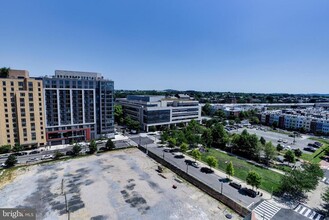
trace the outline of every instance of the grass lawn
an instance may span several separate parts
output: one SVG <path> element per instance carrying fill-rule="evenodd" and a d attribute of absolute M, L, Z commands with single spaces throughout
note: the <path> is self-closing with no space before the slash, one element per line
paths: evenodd
<path fill-rule="evenodd" d="M 205 153 L 202 154 L 202 160 L 205 161 L 207 156 L 213 156 L 218 159 L 218 166 L 217 168 L 224 171 L 225 172 L 227 164 L 224 162 L 228 161 L 226 162 L 232 161 L 234 168 L 235 172 L 234 176 L 240 179 L 245 181 L 246 178 L 249 171 L 253 170 L 259 174 L 260 174 L 262 178 L 262 182 L 260 188 L 265 190 L 271 193 L 272 191 L 272 186 L 274 190 L 278 187 L 282 175 L 276 172 L 260 167 L 254 165 L 249 163 L 244 160 L 239 159 L 234 156 L 231 156 L 222 152 L 216 150 L 210 147 L 209 152 Z"/>

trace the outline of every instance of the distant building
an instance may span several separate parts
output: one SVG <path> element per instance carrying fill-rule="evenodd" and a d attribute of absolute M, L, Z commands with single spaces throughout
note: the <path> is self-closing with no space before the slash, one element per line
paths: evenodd
<path fill-rule="evenodd" d="M 164 96 L 150 96 L 144 95 L 140 96 L 136 95 L 131 95 L 123 99 L 117 99 L 116 102 L 123 106 L 124 114 L 134 120 L 139 121 L 143 130 L 148 131 L 150 126 L 168 126 L 172 124 L 176 125 L 180 123 L 187 123 L 193 119 L 201 123 L 201 107 L 198 101 L 193 100 L 185 95 L 180 98 L 180 96 L 167 98 Z"/>
<path fill-rule="evenodd" d="M 113 81 L 104 79 L 101 74 L 97 73 L 88 72 L 68 71 L 56 70 L 53 77 L 43 77 L 45 100 L 46 124 L 46 132 L 47 142 L 51 145 L 64 144 L 68 144 L 74 141 L 83 141 L 98 138 L 103 136 L 110 137 L 114 137 L 114 109 L 113 105 L 114 85 Z"/>
<path fill-rule="evenodd" d="M 0 78 L 0 101 L 1 99 L 0 108 L 0 145 L 9 145 L 13 146 L 16 144 L 20 145 L 26 148 L 44 146 L 46 142 L 44 107 L 44 99 L 42 89 L 43 80 L 36 78 L 30 78 L 27 70 L 10 70 L 8 76 L 4 78 Z"/>

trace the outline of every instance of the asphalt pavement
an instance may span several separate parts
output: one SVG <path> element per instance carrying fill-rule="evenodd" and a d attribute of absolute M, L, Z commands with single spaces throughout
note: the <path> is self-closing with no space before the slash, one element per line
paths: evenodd
<path fill-rule="evenodd" d="M 302 137 L 295 137 L 295 143 L 294 141 L 294 137 L 290 137 L 286 134 L 284 134 L 276 132 L 268 131 L 258 130 L 255 128 L 251 129 L 247 128 L 239 128 L 239 129 L 229 131 L 232 133 L 242 133 L 242 131 L 246 129 L 250 134 L 256 134 L 259 138 L 262 137 L 267 141 L 271 141 L 274 146 L 278 144 L 289 146 L 293 149 L 298 149 L 298 148 L 303 151 L 302 152 L 311 154 L 313 152 L 305 151 L 304 148 L 307 147 L 308 143 L 312 143 L 315 141 L 308 139 L 308 136 L 302 135 Z M 286 142 L 288 143 L 278 142 L 279 138 L 280 139 L 288 141 Z"/>
<path fill-rule="evenodd" d="M 225 195 L 241 204 L 246 207 L 261 200 L 263 198 L 259 196 L 254 198 L 247 196 L 242 190 L 238 190 L 230 186 L 226 180 L 226 175 L 220 176 L 215 173 L 206 174 L 200 171 L 201 167 L 197 168 L 190 166 L 185 163 L 185 158 L 180 159 L 176 158 L 173 154 L 168 152 L 164 152 L 162 147 L 157 147 L 159 146 L 153 142 L 155 141 L 147 137 L 134 137 L 130 138 L 138 144 L 141 145 L 151 152 L 163 158 L 170 163 L 194 177 L 211 187 L 216 191 L 221 192 Z"/>

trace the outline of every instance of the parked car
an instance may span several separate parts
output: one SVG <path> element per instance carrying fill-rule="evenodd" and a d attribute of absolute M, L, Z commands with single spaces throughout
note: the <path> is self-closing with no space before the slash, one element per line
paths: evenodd
<path fill-rule="evenodd" d="M 305 151 L 314 152 L 316 151 L 316 148 L 310 147 L 305 147 L 304 149 Z"/>
<path fill-rule="evenodd" d="M 251 189 L 245 188 L 244 191 L 247 195 L 253 198 L 255 198 L 257 195 L 256 191 L 255 191 Z"/>
<path fill-rule="evenodd" d="M 233 182 L 231 182 L 228 184 L 234 188 L 239 189 L 237 190 L 241 189 L 242 185 L 241 187 L 241 184 L 237 183 L 232 181 Z"/>
<path fill-rule="evenodd" d="M 314 142 L 314 145 L 320 147 L 324 144 L 321 143 L 319 142 Z"/>
<path fill-rule="evenodd" d="M 33 154 L 37 154 L 41 152 L 37 150 L 33 150 L 35 151 L 31 151 L 29 154 L 29 155 Z"/>
<path fill-rule="evenodd" d="M 209 173 L 213 173 L 215 172 L 211 169 L 207 167 L 203 167 L 199 170 L 202 172 L 207 174 Z"/>
<path fill-rule="evenodd" d="M 185 158 L 185 156 L 181 153 L 177 153 L 179 152 L 175 153 L 174 152 L 174 157 L 180 159 Z"/>
<path fill-rule="evenodd" d="M 67 151 L 66 154 L 67 155 L 69 156 L 73 155 L 73 151 Z"/>
<path fill-rule="evenodd" d="M 171 153 L 175 153 L 180 152 L 180 149 L 178 148 L 172 148 L 174 149 L 170 149 L 169 152 Z"/>
<path fill-rule="evenodd" d="M 192 162 L 191 165 L 192 166 L 196 168 L 199 168 L 199 164 L 196 162 Z"/>
<path fill-rule="evenodd" d="M 52 159 L 53 157 L 54 156 L 49 154 L 47 155 L 43 155 L 41 159 L 42 160 L 48 159 Z"/>

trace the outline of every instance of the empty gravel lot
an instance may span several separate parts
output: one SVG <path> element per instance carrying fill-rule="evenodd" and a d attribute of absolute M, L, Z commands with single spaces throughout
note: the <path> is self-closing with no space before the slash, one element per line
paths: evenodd
<path fill-rule="evenodd" d="M 224 214 L 230 212 L 223 205 L 189 184 L 185 182 L 180 183 L 175 180 L 176 176 L 170 171 L 165 168 L 163 179 L 156 171 L 158 164 L 136 149 L 129 149 L 113 152 L 60 162 L 52 162 L 47 164 L 30 166 L 11 182 L 0 189 L 0 207 L 6 208 L 15 207 L 31 207 L 37 210 L 38 219 L 68 219 L 64 194 L 66 194 L 67 206 L 70 213 L 70 219 L 133 219 L 208 219 L 225 219 Z M 234 219 L 240 219 L 234 212 Z M 177 189 L 172 188 L 173 184 L 177 185 Z M 62 195 L 62 179 L 64 193 Z"/>

